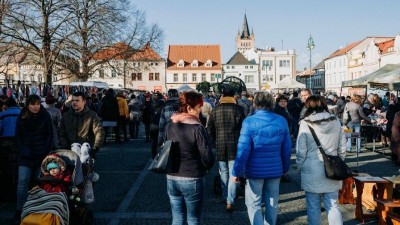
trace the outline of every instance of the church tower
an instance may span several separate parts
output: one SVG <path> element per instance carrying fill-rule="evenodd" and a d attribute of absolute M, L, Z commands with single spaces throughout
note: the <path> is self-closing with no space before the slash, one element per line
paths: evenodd
<path fill-rule="evenodd" d="M 241 34 L 239 29 L 238 32 L 236 39 L 237 51 L 238 51 L 243 54 L 244 54 L 244 52 L 250 49 L 255 48 L 255 38 L 253 30 L 252 31 L 250 35 L 250 33 L 246 15 L 245 13 L 242 28 L 242 30 Z"/>

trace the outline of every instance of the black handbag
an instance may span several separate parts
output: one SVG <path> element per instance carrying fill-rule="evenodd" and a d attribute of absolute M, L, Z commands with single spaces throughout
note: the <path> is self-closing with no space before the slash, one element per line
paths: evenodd
<path fill-rule="evenodd" d="M 326 177 L 330 179 L 337 180 L 343 180 L 347 178 L 352 177 L 353 175 L 352 171 L 340 157 L 339 155 L 335 156 L 331 155 L 327 155 L 321 146 L 320 142 L 313 129 L 309 126 L 308 126 L 319 149 L 323 157 L 325 172 Z"/>
<path fill-rule="evenodd" d="M 155 157 L 149 167 L 148 170 L 155 173 L 164 174 L 171 172 L 171 168 L 173 163 L 173 156 L 174 146 L 177 144 L 171 140 L 167 140 L 160 148 L 161 148 L 159 152 Z"/>

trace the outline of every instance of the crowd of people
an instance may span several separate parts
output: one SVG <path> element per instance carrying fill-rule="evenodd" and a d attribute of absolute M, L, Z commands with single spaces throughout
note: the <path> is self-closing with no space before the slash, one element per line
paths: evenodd
<path fill-rule="evenodd" d="M 137 140 L 140 126 L 144 124 L 145 142 L 151 142 L 150 152 L 153 158 L 157 155 L 159 147 L 168 139 L 178 143 L 179 154 L 174 154 L 174 164 L 167 176 L 167 192 L 169 196 L 173 218 L 172 224 L 200 224 L 201 213 L 204 200 L 205 176 L 207 171 L 217 164 L 222 191 L 222 197 L 226 203 L 226 209 L 228 213 L 235 211 L 235 201 L 241 176 L 246 178 L 245 193 L 245 200 L 251 224 L 276 224 L 279 198 L 279 182 L 291 180 L 285 175 L 289 171 L 292 142 L 296 142 L 296 161 L 301 178 L 301 187 L 306 193 L 308 224 L 321 224 L 321 200 L 327 212 L 329 224 L 342 224 L 342 218 L 338 208 L 338 192 L 343 182 L 326 178 L 324 173 L 322 156 L 309 129 L 314 130 L 327 154 L 339 155 L 343 160 L 347 152 L 352 151 L 353 143 L 345 138 L 343 128 L 345 127 L 355 132 L 361 132 L 363 137 L 381 139 L 383 146 L 391 146 L 394 163 L 400 163 L 400 112 L 400 104 L 395 96 L 388 92 L 382 99 L 376 94 L 371 94 L 364 99 L 359 94 L 342 98 L 332 93 L 326 96 L 314 95 L 308 89 L 275 95 L 269 92 L 261 91 L 250 94 L 245 91 L 238 93 L 233 86 L 224 83 L 220 88 L 220 97 L 212 93 L 202 94 L 193 91 L 180 93 L 175 89 L 170 89 L 165 95 L 158 92 L 129 92 L 120 90 L 116 92 L 111 88 L 97 93 L 77 91 L 64 100 L 49 94 L 43 98 L 36 94 L 29 95 L 25 98 L 16 98 L 12 95 L 0 97 L 0 135 L 3 143 L 9 143 L 9 148 L 18 150 L 17 212 L 15 218 L 19 218 L 23 204 L 26 200 L 31 178 L 39 176 L 41 172 L 50 175 L 58 176 L 64 179 L 69 177 L 63 174 L 62 164 L 52 162 L 44 165 L 43 161 L 52 149 L 71 149 L 71 144 L 88 142 L 91 147 L 90 154 L 93 158 L 106 142 L 112 128 L 116 144 L 122 141 Z M 361 140 L 357 138 L 355 150 L 361 151 Z M 104 122 L 112 122 L 112 126 L 104 126 Z M 264 204 L 266 209 L 263 214 L 262 208 Z M 46 189 L 52 189 L 47 186 L 42 187 Z"/>

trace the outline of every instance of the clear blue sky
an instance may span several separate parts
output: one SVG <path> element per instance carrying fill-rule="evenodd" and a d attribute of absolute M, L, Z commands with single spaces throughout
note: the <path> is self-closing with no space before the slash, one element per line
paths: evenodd
<path fill-rule="evenodd" d="M 238 30 L 242 25 L 244 14 L 246 12 L 250 30 L 253 29 L 256 37 L 256 48 L 273 47 L 277 50 L 281 50 L 283 41 L 283 49 L 295 49 L 297 56 L 297 67 L 300 71 L 305 67 L 309 67 L 309 53 L 306 47 L 308 39 L 311 33 L 316 46 L 312 52 L 313 66 L 342 46 L 361 40 L 368 36 L 394 36 L 400 33 L 400 0 L 394 0 L 302 0 L 200 0 L 196 1 L 190 0 L 131 0 L 133 4 L 146 13 L 147 23 L 158 23 L 165 33 L 164 51 L 161 53 L 162 57 L 166 57 L 169 44 L 220 44 L 223 63 L 226 63 L 235 52 L 236 44 L 235 40 Z"/>

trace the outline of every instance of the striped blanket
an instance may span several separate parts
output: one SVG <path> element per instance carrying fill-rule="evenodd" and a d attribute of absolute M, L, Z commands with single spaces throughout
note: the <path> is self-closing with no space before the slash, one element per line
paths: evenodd
<path fill-rule="evenodd" d="M 61 225 L 69 225 L 69 216 L 68 199 L 65 193 L 61 192 L 57 193 L 49 193 L 41 189 L 35 189 L 37 190 L 32 190 L 28 192 L 29 194 L 26 202 L 23 207 L 22 212 L 21 218 L 22 220 L 27 216 L 33 213 L 49 213 L 53 214 L 57 216 L 61 219 Z"/>

